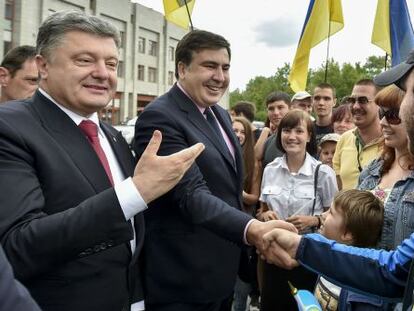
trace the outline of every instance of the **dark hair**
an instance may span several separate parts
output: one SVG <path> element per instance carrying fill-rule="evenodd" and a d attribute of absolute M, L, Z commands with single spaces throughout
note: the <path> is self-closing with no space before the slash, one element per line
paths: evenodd
<path fill-rule="evenodd" d="M 380 87 L 376 85 L 372 79 L 360 79 L 353 85 L 356 86 L 373 86 L 375 89 L 375 95 L 381 89 Z"/>
<path fill-rule="evenodd" d="M 312 156 L 316 155 L 317 149 L 316 142 L 316 138 L 312 121 L 308 113 L 302 110 L 297 109 L 293 109 L 286 114 L 282 119 L 277 129 L 276 147 L 284 153 L 286 152 L 282 145 L 281 140 L 281 134 L 283 129 L 291 129 L 297 126 L 303 121 L 305 122 L 306 126 L 310 139 L 310 140 L 306 145 L 306 151 Z"/>
<path fill-rule="evenodd" d="M 175 55 L 175 76 L 178 80 L 178 64 L 181 62 L 188 66 L 192 62 L 193 54 L 202 50 L 218 50 L 224 48 L 226 49 L 230 60 L 231 58 L 231 54 L 230 43 L 223 37 L 217 34 L 210 32 L 202 30 L 193 30 L 188 33 L 181 39 L 177 45 Z"/>
<path fill-rule="evenodd" d="M 270 104 L 277 101 L 284 101 L 290 108 L 291 102 L 290 97 L 287 93 L 278 91 L 273 91 L 275 92 L 272 92 L 267 96 L 265 101 L 266 105 L 266 107 Z"/>
<path fill-rule="evenodd" d="M 324 82 L 325 83 L 321 83 L 316 86 L 315 89 L 317 88 L 324 89 L 330 89 L 332 93 L 332 98 L 335 99 L 336 97 L 336 91 L 334 86 L 328 83 Z"/>
<path fill-rule="evenodd" d="M 353 246 L 362 247 L 375 247 L 380 238 L 384 219 L 384 209 L 383 204 L 379 198 L 369 191 L 352 189 L 339 191 L 334 198 L 334 207 L 344 215 L 344 227 L 345 231 L 351 233 L 353 237 Z"/>
<path fill-rule="evenodd" d="M 4 57 L 2 62 L 1 62 L 0 66 L 6 68 L 9 72 L 11 77 L 14 77 L 15 73 L 22 68 L 24 63 L 29 59 L 34 59 L 36 55 L 36 49 L 32 46 L 25 45 L 19 46 L 14 48 L 7 52 L 7 53 Z"/>
<path fill-rule="evenodd" d="M 243 187 L 244 191 L 250 193 L 253 182 L 255 164 L 254 145 L 254 139 L 251 124 L 245 117 L 235 117 L 231 123 L 238 122 L 242 124 L 245 132 L 245 141 L 242 147 L 243 153 L 243 167 L 244 171 L 243 182 Z"/>
<path fill-rule="evenodd" d="M 396 85 L 392 84 L 380 90 L 377 94 L 374 100 L 377 105 L 383 107 L 394 109 L 399 109 L 403 99 L 405 92 L 398 88 Z M 384 176 L 390 169 L 395 160 L 395 149 L 391 147 L 385 145 L 383 137 L 381 143 L 382 148 L 382 152 L 380 158 L 384 161 L 379 175 Z M 407 154 L 402 155 L 408 158 L 408 167 L 405 169 L 410 169 L 410 170 L 414 168 L 414 157 L 408 151 L 408 145 L 407 148 Z"/>
<path fill-rule="evenodd" d="M 333 122 L 338 122 L 343 120 L 347 115 L 352 116 L 351 111 L 350 105 L 348 104 L 342 104 L 337 107 L 333 109 L 332 118 L 331 124 L 335 123 Z"/>
<path fill-rule="evenodd" d="M 76 31 L 83 32 L 102 37 L 112 38 L 114 41 L 116 46 L 119 47 L 120 39 L 119 30 L 114 26 L 108 22 L 98 17 L 85 14 L 84 12 L 75 10 L 70 10 L 66 11 L 62 11 L 54 13 L 47 17 L 42 23 L 39 28 L 36 43 L 36 47 L 37 53 L 48 59 L 51 55 L 51 51 L 60 45 L 66 33 L 72 31 Z"/>
<path fill-rule="evenodd" d="M 249 120 L 251 122 L 255 121 L 254 120 L 256 108 L 254 104 L 252 102 L 244 101 L 239 101 L 241 102 L 237 102 L 231 109 L 235 112 L 236 116 L 243 116 Z"/>

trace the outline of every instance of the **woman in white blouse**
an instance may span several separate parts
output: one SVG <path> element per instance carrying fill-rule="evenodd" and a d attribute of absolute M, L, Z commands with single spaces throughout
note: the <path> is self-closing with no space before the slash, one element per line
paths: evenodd
<path fill-rule="evenodd" d="M 300 110 L 292 110 L 284 116 L 278 128 L 276 143 L 278 148 L 285 153 L 282 157 L 277 158 L 266 166 L 263 174 L 260 199 L 261 203 L 261 208 L 258 214 L 258 219 L 265 221 L 273 219 L 281 219 L 293 223 L 301 233 L 307 233 L 319 227 L 321 222 L 320 215 L 330 207 L 335 194 L 338 190 L 334 171 L 327 165 L 323 165 L 309 154 L 315 153 L 315 136 L 312 122 L 308 114 Z M 298 288 L 313 290 L 316 279 L 316 275 L 300 267 L 289 271 L 270 265 L 265 264 L 263 277 L 262 300 L 262 311 L 271 310 L 297 310 L 296 304 L 289 290 L 287 280 L 291 281 L 294 286 Z"/>

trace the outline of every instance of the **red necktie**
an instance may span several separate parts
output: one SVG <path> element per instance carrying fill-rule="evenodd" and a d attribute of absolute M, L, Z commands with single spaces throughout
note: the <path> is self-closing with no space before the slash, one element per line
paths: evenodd
<path fill-rule="evenodd" d="M 99 141 L 97 125 L 93 122 L 89 120 L 83 120 L 79 125 L 79 127 L 86 136 L 96 153 L 100 161 L 103 166 L 110 181 L 113 186 L 113 180 L 110 168 L 108 161 Z"/>

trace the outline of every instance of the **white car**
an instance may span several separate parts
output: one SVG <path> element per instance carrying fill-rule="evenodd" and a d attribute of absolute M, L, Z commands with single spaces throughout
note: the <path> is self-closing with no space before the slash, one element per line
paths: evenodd
<path fill-rule="evenodd" d="M 135 128 L 135 124 L 137 120 L 138 117 L 135 117 L 130 120 L 125 123 L 127 124 L 121 125 L 117 125 L 113 127 L 119 131 L 120 131 L 123 136 L 128 144 L 131 144 L 132 140 L 134 137 Z"/>

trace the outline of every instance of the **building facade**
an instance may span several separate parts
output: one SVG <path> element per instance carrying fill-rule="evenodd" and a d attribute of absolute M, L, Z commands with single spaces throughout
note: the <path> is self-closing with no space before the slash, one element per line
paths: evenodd
<path fill-rule="evenodd" d="M 128 0 L 0 0 L 0 58 L 10 49 L 20 45 L 35 45 L 38 27 L 45 18 L 56 11 L 72 9 L 78 10 L 101 17 L 114 25 L 119 29 L 121 38 L 120 59 L 118 71 L 118 84 L 116 96 L 102 113 L 101 117 L 115 125 L 135 117 L 151 100 L 166 92 L 175 82 L 174 74 L 175 70 L 175 50 L 178 42 L 187 32 L 186 30 L 166 21 L 163 14 L 137 3 L 132 3 Z M 228 106 L 228 96 L 224 96 L 224 106 Z"/>

